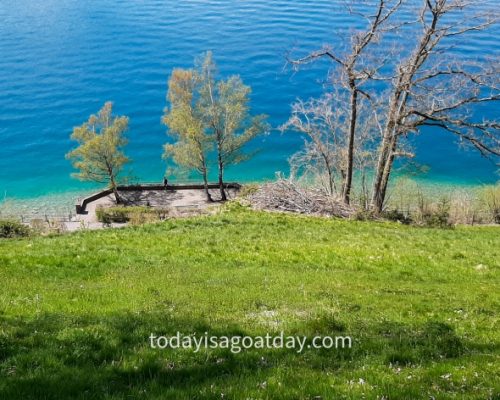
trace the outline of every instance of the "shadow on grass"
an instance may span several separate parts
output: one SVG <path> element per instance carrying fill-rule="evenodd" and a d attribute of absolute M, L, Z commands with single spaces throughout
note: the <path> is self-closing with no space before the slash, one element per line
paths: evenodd
<path fill-rule="evenodd" d="M 182 320 L 156 315 L 136 315 L 125 313 L 104 318 L 71 316 L 55 314 L 43 314 L 32 320 L 0 318 L 0 399 L 58 399 L 118 397 L 123 398 L 134 392 L 138 395 L 153 383 L 156 388 L 191 392 L 204 386 L 209 382 L 223 377 L 250 371 L 259 367 L 257 354 L 247 354 L 243 361 L 229 351 L 220 351 L 213 354 L 195 354 L 187 350 L 157 350 L 149 348 L 149 337 L 151 333 L 174 335 L 178 330 L 187 334 L 197 332 L 202 335 L 206 330 L 216 335 L 241 335 L 245 333 L 237 329 L 229 329 L 223 333 L 212 329 L 202 322 Z"/>
<path fill-rule="evenodd" d="M 241 388 L 254 391 L 259 381 L 272 375 L 275 368 L 284 367 L 293 378 L 294 370 L 307 369 L 314 373 L 319 370 L 355 369 L 376 359 L 380 363 L 422 363 L 461 356 L 466 348 L 450 326 L 442 323 L 429 323 L 423 326 L 413 327 L 392 323 L 370 326 L 347 327 L 341 322 L 329 317 L 322 317 L 292 329 L 287 335 L 352 335 L 356 340 L 351 350 L 306 350 L 302 355 L 293 350 L 250 350 L 235 354 L 223 349 L 194 353 L 190 350 L 166 350 L 150 349 L 149 334 L 173 335 L 178 331 L 188 334 L 223 336 L 242 336 L 248 334 L 236 326 L 213 327 L 203 321 L 183 319 L 163 315 L 125 313 L 101 318 L 55 314 L 43 314 L 32 320 L 0 318 L 0 399 L 42 399 L 153 398 L 220 398 L 221 394 L 213 387 L 232 387 L 236 392 Z"/>

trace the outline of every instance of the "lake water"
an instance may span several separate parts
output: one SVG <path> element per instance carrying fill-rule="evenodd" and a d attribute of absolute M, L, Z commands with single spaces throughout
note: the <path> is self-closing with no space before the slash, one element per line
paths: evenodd
<path fill-rule="evenodd" d="M 292 49 L 301 55 L 337 40 L 338 32 L 353 26 L 354 18 L 338 10 L 338 1 L 316 0 L 147 0 L 143 1 L 121 0 L 82 1 L 78 0 L 0 0 L 0 192 L 2 197 L 31 198 L 86 189 L 90 186 L 71 179 L 71 166 L 63 156 L 73 145 L 69 139 L 72 127 L 81 124 L 107 100 L 114 101 L 116 113 L 128 115 L 131 119 L 128 152 L 133 160 L 133 175 L 143 181 L 161 181 L 165 167 L 161 159 L 162 146 L 166 140 L 165 127 L 159 122 L 165 105 L 166 82 L 173 67 L 190 67 L 195 57 L 204 51 L 213 50 L 222 75 L 238 74 L 253 88 L 252 103 L 254 113 L 267 113 L 273 126 L 278 126 L 287 119 L 291 101 L 318 95 L 329 65 L 324 61 L 294 73 L 285 69 L 285 54 Z M 461 151 L 445 133 L 439 134 L 440 140 L 430 142 L 431 133 L 420 135 L 417 151 L 420 162 L 430 164 L 431 170 L 426 180 L 472 184 L 493 182 L 497 179 L 495 166 L 474 153 Z M 302 141 L 298 136 L 273 132 L 255 145 L 261 149 L 256 159 L 229 170 L 228 179 L 251 181 L 273 178 L 276 171 L 287 171 L 287 157 L 300 148 Z M 499 29 L 487 33 L 472 34 L 469 42 L 460 42 L 456 51 L 468 56 L 499 55 Z M 482 2 L 482 9 L 494 12 L 496 0 Z M 498 111 L 490 107 L 484 113 L 498 118 Z"/>

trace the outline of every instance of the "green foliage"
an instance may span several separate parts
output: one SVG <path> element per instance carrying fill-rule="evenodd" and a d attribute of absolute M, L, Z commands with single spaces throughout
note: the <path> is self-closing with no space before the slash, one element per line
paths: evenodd
<path fill-rule="evenodd" d="M 225 80 L 218 80 L 216 65 L 210 51 L 204 55 L 199 64 L 198 78 L 200 82 L 199 93 L 199 100 L 200 114 L 205 130 L 209 132 L 217 152 L 219 167 L 225 168 L 229 165 L 236 164 L 248 159 L 250 155 L 243 152 L 243 147 L 250 141 L 267 130 L 268 126 L 265 122 L 267 116 L 263 115 L 249 117 L 249 98 L 251 91 L 250 87 L 245 85 L 239 76 L 232 76 Z"/>
<path fill-rule="evenodd" d="M 167 99 L 171 107 L 165 110 L 163 121 L 168 128 L 168 133 L 176 142 L 165 145 L 164 152 L 164 158 L 168 160 L 171 159 L 178 165 L 186 168 L 189 170 L 194 170 L 201 174 L 206 182 L 208 170 L 208 155 L 212 148 L 212 144 L 203 125 L 201 112 L 198 102 L 197 93 L 199 85 L 199 78 L 196 72 L 192 70 L 174 69 L 171 77 L 169 81 Z"/>
<path fill-rule="evenodd" d="M 259 187 L 259 185 L 257 184 L 244 184 L 238 193 L 239 197 L 240 197 L 244 198 L 256 193 L 258 191 Z"/>
<path fill-rule="evenodd" d="M 168 214 L 168 210 L 146 207 L 132 207 L 118 206 L 116 207 L 104 208 L 104 207 L 96 209 L 96 214 L 98 221 L 105 224 L 118 223 L 125 223 L 129 222 L 134 225 L 138 225 L 149 222 L 153 222 L 165 219 Z"/>
<path fill-rule="evenodd" d="M 361 222 L 255 212 L 239 207 L 223 213 L 114 230 L 90 231 L 60 236 L 0 241 L 0 399 L 117 399 L 137 398 L 160 399 L 226 399 L 332 399 L 395 399 L 446 398 L 478 399 L 495 398 L 498 371 L 498 343 L 500 338 L 497 326 L 500 244 L 499 227 L 459 227 L 453 230 L 426 229 L 385 222 Z M 248 350 L 236 355 L 224 350 L 193 351 L 149 349 L 148 337 L 151 333 L 173 335 L 178 331 L 188 334 L 240 335 L 291 334 L 340 334 L 354 337 L 352 350 L 324 351 Z"/>
<path fill-rule="evenodd" d="M 0 238 L 17 238 L 26 237 L 30 235 L 31 231 L 29 227 L 17 221 L 11 220 L 0 220 Z"/>
<path fill-rule="evenodd" d="M 410 224 L 412 221 L 411 217 L 410 217 L 406 214 L 396 209 L 392 209 L 394 210 L 389 210 L 384 212 L 383 215 L 384 218 L 390 221 L 399 222 L 405 224 Z"/>
<path fill-rule="evenodd" d="M 210 52 L 197 62 L 196 69 L 175 69 L 169 81 L 169 88 L 167 97 L 170 107 L 165 110 L 163 121 L 169 128 L 168 134 L 176 141 L 165 146 L 164 159 L 171 159 L 178 165 L 201 174 L 206 182 L 211 152 L 215 150 L 220 179 L 226 166 L 239 163 L 249 158 L 250 154 L 244 152 L 245 145 L 250 141 L 267 130 L 266 117 L 262 115 L 249 117 L 249 102 L 250 88 L 244 84 L 239 76 L 232 76 L 225 80 L 218 80 L 215 63 Z"/>
<path fill-rule="evenodd" d="M 122 149 L 128 143 L 123 134 L 128 130 L 128 118 L 124 116 L 116 117 L 112 116 L 112 103 L 108 101 L 96 115 L 92 115 L 87 122 L 80 126 L 74 128 L 71 138 L 78 142 L 79 146 L 75 149 L 69 152 L 66 156 L 72 163 L 75 169 L 80 171 L 73 175 L 80 180 L 107 183 L 114 191 L 118 201 L 118 195 L 116 191 L 118 176 L 123 167 L 129 160 L 124 154 Z"/>
<path fill-rule="evenodd" d="M 451 225 L 449 221 L 450 215 L 450 199 L 447 197 L 442 197 L 437 203 L 433 203 L 421 193 L 418 202 L 418 209 L 416 214 L 415 221 L 418 224 L 429 227 L 446 228 L 450 227 Z"/>

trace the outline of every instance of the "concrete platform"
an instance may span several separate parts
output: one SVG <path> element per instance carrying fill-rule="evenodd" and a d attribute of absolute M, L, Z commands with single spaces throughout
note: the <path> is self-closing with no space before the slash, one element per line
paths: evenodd
<path fill-rule="evenodd" d="M 220 200 L 220 190 L 212 185 L 210 191 L 214 202 L 207 202 L 205 191 L 202 186 L 168 186 L 166 190 L 160 186 L 146 185 L 141 186 L 119 187 L 119 193 L 125 206 L 147 206 L 155 208 L 169 209 L 181 212 L 188 209 L 197 209 L 201 210 L 211 206 L 217 205 Z M 77 206 L 76 222 L 80 223 L 91 224 L 99 223 L 96 216 L 96 209 L 102 207 L 111 207 L 116 205 L 114 195 L 108 191 L 103 191 L 82 200 Z M 226 194 L 228 199 L 235 198 L 240 188 L 239 184 L 228 184 L 226 188 Z"/>

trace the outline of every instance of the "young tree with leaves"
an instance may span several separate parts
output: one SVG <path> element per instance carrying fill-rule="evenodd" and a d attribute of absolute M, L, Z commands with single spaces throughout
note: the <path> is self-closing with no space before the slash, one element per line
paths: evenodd
<path fill-rule="evenodd" d="M 211 202 L 212 198 L 208 188 L 208 157 L 213 145 L 204 125 L 198 96 L 200 84 L 199 74 L 193 70 L 175 69 L 169 81 L 167 98 L 171 107 L 166 109 L 163 119 L 164 124 L 168 126 L 168 134 L 175 139 L 175 143 L 165 145 L 164 158 L 172 158 L 176 164 L 189 170 L 194 170 L 201 174 L 204 184 L 207 200 Z"/>
<path fill-rule="evenodd" d="M 211 151 L 215 150 L 218 178 L 221 200 L 225 201 L 227 197 L 224 188 L 224 173 L 227 166 L 236 164 L 248 159 L 250 155 L 244 151 L 245 145 L 268 128 L 263 115 L 249 117 L 249 102 L 250 88 L 244 85 L 239 76 L 233 76 L 225 80 L 217 80 L 216 66 L 210 51 L 198 62 L 196 69 L 186 70 L 178 69 L 174 71 L 169 83 L 168 100 L 171 106 L 166 111 L 163 121 L 169 128 L 170 134 L 177 142 L 166 146 L 165 156 L 173 158 L 176 164 L 198 171 L 203 177 L 208 199 L 210 197 L 207 180 L 209 158 Z"/>
<path fill-rule="evenodd" d="M 102 183 L 106 183 L 113 192 L 117 203 L 121 202 L 117 187 L 119 174 L 125 165 L 130 160 L 123 154 L 123 147 L 127 144 L 127 140 L 124 135 L 128 128 L 129 119 L 125 116 L 114 117 L 112 113 L 112 103 L 108 101 L 96 115 L 91 115 L 87 122 L 80 126 L 74 128 L 71 139 L 77 141 L 79 145 L 77 148 L 67 153 L 66 157 L 79 172 L 72 175 L 83 181 L 92 181 Z"/>
<path fill-rule="evenodd" d="M 199 68 L 200 90 L 199 95 L 200 107 L 203 123 L 214 144 L 217 155 L 218 181 L 222 201 L 226 201 L 226 194 L 224 188 L 224 171 L 230 165 L 234 165 L 246 160 L 250 157 L 250 153 L 245 153 L 244 146 L 256 137 L 267 131 L 266 116 L 262 115 L 251 117 L 249 113 L 249 99 L 251 88 L 243 84 L 240 76 L 232 76 L 225 80 L 217 80 L 216 66 L 211 52 L 207 52 Z"/>

